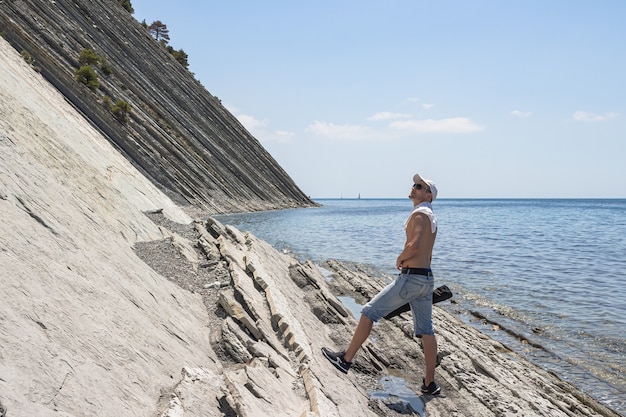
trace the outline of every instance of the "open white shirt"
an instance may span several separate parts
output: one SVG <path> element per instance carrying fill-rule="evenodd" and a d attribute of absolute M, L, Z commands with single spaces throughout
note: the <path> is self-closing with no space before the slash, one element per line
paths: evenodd
<path fill-rule="evenodd" d="M 414 213 L 422 213 L 426 214 L 429 218 L 431 223 L 431 232 L 434 233 L 437 231 L 437 219 L 432 209 L 432 206 L 430 202 L 423 202 L 418 205 L 413 210 L 408 217 L 405 222 L 405 230 L 407 226 L 410 219 Z"/>

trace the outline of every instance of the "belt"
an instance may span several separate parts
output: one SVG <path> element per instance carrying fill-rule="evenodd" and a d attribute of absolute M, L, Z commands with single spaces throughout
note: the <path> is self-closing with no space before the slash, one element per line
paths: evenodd
<path fill-rule="evenodd" d="M 427 276 L 432 276 L 432 270 L 429 268 L 402 268 L 401 273 L 404 274 L 422 275 Z"/>

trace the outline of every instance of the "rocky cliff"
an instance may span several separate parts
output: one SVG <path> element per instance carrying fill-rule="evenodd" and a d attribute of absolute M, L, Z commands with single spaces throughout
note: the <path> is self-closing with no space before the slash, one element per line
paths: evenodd
<path fill-rule="evenodd" d="M 216 213 L 310 206 L 314 204 L 297 186 L 253 136 L 177 61 L 115 0 L 86 1 L 68 0 L 0 0 L 0 33 L 20 53 L 24 53 L 41 74 L 111 143 L 146 176 L 177 203 L 193 212 Z M 79 56 L 84 49 L 91 49 L 108 63 L 106 70 L 93 66 L 99 79 L 99 88 L 93 90 L 75 80 L 75 74 L 80 65 Z M 130 104 L 131 110 L 126 121 L 112 114 L 108 104 L 119 100 Z"/>

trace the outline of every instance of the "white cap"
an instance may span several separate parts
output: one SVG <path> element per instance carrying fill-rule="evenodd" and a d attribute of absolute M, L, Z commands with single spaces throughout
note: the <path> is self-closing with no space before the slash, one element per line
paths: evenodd
<path fill-rule="evenodd" d="M 414 183 L 423 182 L 429 186 L 432 196 L 432 202 L 436 199 L 438 191 L 437 188 L 436 184 L 431 180 L 425 179 L 421 176 L 419 174 L 415 174 L 413 177 L 413 181 Z"/>

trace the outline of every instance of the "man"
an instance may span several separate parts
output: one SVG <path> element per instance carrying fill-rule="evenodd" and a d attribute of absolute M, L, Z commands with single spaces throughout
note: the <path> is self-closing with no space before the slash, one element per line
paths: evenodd
<path fill-rule="evenodd" d="M 411 306 L 415 335 L 421 338 L 424 350 L 426 371 L 421 390 L 424 394 L 436 395 L 440 393 L 440 387 L 434 380 L 437 355 L 437 345 L 432 322 L 432 300 L 434 285 L 434 279 L 430 266 L 433 248 L 437 232 L 437 220 L 432 210 L 431 202 L 437 198 L 437 188 L 433 181 L 422 178 L 418 173 L 413 176 L 413 184 L 409 197 L 413 201 L 414 209 L 405 222 L 406 242 L 395 263 L 400 272 L 396 280 L 385 288 L 362 308 L 360 319 L 349 346 L 344 352 L 333 352 L 323 347 L 322 354 L 340 371 L 347 373 L 357 352 L 368 337 L 375 322 L 408 302 Z"/>

